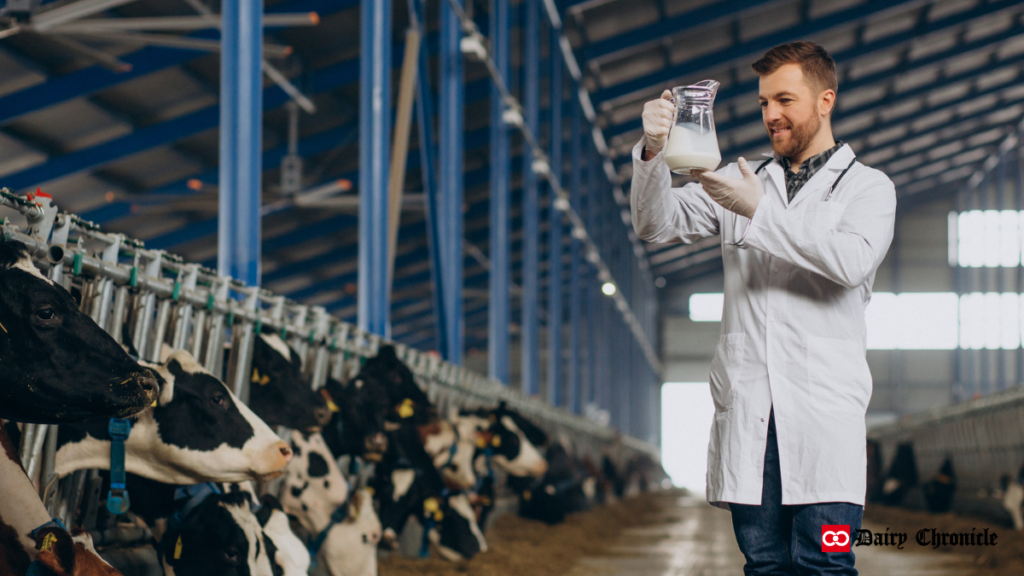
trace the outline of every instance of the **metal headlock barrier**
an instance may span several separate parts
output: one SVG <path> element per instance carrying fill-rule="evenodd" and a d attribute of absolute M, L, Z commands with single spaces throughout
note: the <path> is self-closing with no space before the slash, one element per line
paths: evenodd
<path fill-rule="evenodd" d="M 1024 462 L 1024 388 L 1016 388 L 992 394 L 956 405 L 934 409 L 905 417 L 894 423 L 868 429 L 868 438 L 879 442 L 882 453 L 883 473 L 889 467 L 899 444 L 911 441 L 921 482 L 926 482 L 935 475 L 947 457 L 952 459 L 956 478 L 958 499 L 968 499 L 984 494 L 983 499 L 999 486 L 1000 477 L 1007 473 L 1013 479 Z"/>
<path fill-rule="evenodd" d="M 188 350 L 211 373 L 224 377 L 227 384 L 242 401 L 247 403 L 254 337 L 266 326 L 278 332 L 302 358 L 303 369 L 315 390 L 324 385 L 329 376 L 344 383 L 358 372 L 365 359 L 376 355 L 383 339 L 329 315 L 323 307 L 302 305 L 258 287 L 249 287 L 236 280 L 162 250 L 147 249 L 143 242 L 120 234 L 101 231 L 100 227 L 75 215 L 59 211 L 47 194 L 21 196 L 0 188 L 0 233 L 27 246 L 40 269 L 54 282 L 81 293 L 80 307 L 119 343 L 128 338 L 143 360 L 159 362 L 162 345 Z M 568 437 L 576 446 L 593 452 L 614 446 L 630 454 L 643 453 L 659 459 L 659 448 L 558 408 L 430 354 L 395 343 L 398 358 L 407 364 L 443 416 L 450 410 L 493 406 L 502 400 L 556 436 Z M 88 530 L 95 529 L 102 480 L 96 470 L 78 471 L 60 480 L 53 475 L 58 426 L 28 424 L 23 427 L 21 452 L 29 477 L 35 481 L 51 515 Z M 225 365 L 224 349 L 231 351 Z"/>

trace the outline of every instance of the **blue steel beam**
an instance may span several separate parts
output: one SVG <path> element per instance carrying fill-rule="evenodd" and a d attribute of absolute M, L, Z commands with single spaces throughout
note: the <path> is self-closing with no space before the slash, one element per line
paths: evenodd
<path fill-rule="evenodd" d="M 417 79 L 417 102 L 418 130 L 420 141 L 421 178 L 424 190 L 426 207 L 425 213 L 428 236 L 430 264 L 431 268 L 433 312 L 435 317 L 436 335 L 435 349 L 442 350 L 448 341 L 447 329 L 444 323 L 446 316 L 445 310 L 444 285 L 441 264 L 441 235 L 439 221 L 440 202 L 436 177 L 435 151 L 433 133 L 433 122 L 434 112 L 429 77 L 430 70 L 428 53 L 424 46 L 420 46 Z M 415 12 L 421 33 L 426 33 L 424 0 L 413 0 L 412 5 Z"/>
<path fill-rule="evenodd" d="M 818 35 L 834 28 L 849 26 L 900 8 L 908 4 L 920 4 L 920 0 L 870 0 L 864 3 L 809 21 L 804 22 L 730 47 L 623 82 L 599 91 L 593 97 L 595 106 L 669 82 L 682 76 L 766 51 L 774 46 L 794 39 Z M 878 42 L 891 46 L 908 40 L 899 40 L 891 37 Z M 866 46 L 857 46 L 848 51 L 866 53 Z M 962 22 L 965 16 L 956 15 Z M 912 35 L 916 36 L 920 33 L 915 30 Z M 1005 10 L 1005 6 L 1000 6 L 999 10 Z M 906 35 L 893 35 L 901 37 Z"/>
<path fill-rule="evenodd" d="M 561 288 L 563 279 L 562 270 L 562 218 L 563 214 L 554 198 L 554 192 L 552 188 L 549 210 L 549 277 L 547 339 L 548 348 L 547 369 L 547 400 L 551 405 L 561 407 L 564 402 L 562 374 L 563 360 L 562 355 L 562 323 L 563 311 L 562 306 L 563 294 Z M 562 115 L 564 87 L 562 77 L 563 58 L 561 53 L 554 49 L 558 44 L 561 31 L 553 27 L 550 31 L 550 103 L 550 152 L 551 172 L 556 182 L 562 183 L 563 157 L 562 153 L 563 141 L 563 128 Z"/>
<path fill-rule="evenodd" d="M 442 255 L 441 262 L 444 291 L 444 325 L 447 341 L 441 351 L 443 358 L 457 365 L 461 365 L 462 343 L 462 266 L 463 258 L 462 235 L 463 171 L 463 110 L 464 88 L 460 45 L 461 29 L 459 18 L 448 2 L 440 2 L 440 50 L 439 54 L 440 86 L 439 124 L 440 128 L 439 189 L 441 202 L 440 221 L 442 233 Z"/>
<path fill-rule="evenodd" d="M 390 291 L 387 280 L 388 260 L 388 198 L 390 82 L 391 62 L 391 17 L 390 0 L 363 0 L 361 20 L 360 89 L 360 181 L 358 307 L 358 326 L 364 330 L 388 337 Z"/>
<path fill-rule="evenodd" d="M 538 279 L 539 253 L 539 200 L 538 177 L 532 170 L 532 158 L 528 155 L 523 156 L 523 174 L 524 260 L 522 290 L 522 313 L 520 325 L 521 371 L 521 390 L 530 397 L 539 394 L 539 330 L 538 321 L 539 292 Z M 540 11 L 539 0 L 525 0 L 525 8 L 523 96 L 525 119 L 528 129 L 534 134 L 538 134 L 539 122 L 539 73 Z"/>
<path fill-rule="evenodd" d="M 220 81 L 220 147 L 218 257 L 218 272 L 243 281 L 250 286 L 258 286 L 260 282 L 261 215 L 262 73 L 263 46 L 262 1 L 254 2 L 225 2 L 222 9 L 222 41 Z"/>
<path fill-rule="evenodd" d="M 0 100 L 0 125 L 4 124 L 42 109 L 78 98 L 84 97 L 160 70 L 183 64 L 209 53 L 180 49 L 147 47 L 118 58 L 132 66 L 131 71 L 116 73 L 98 65 L 86 68 L 57 77 L 49 78 L 44 82 L 4 96 Z M 266 13 L 297 12 L 316 12 L 323 14 L 339 12 L 355 5 L 358 0 L 291 0 L 278 3 L 267 9 Z M 198 38 L 217 39 L 217 32 L 204 30 L 191 35 Z"/>
<path fill-rule="evenodd" d="M 510 259 L 509 254 L 510 232 L 510 147 L 509 132 L 502 119 L 504 104 L 500 90 L 492 83 L 491 90 L 490 150 L 491 173 L 490 224 L 490 256 L 491 272 L 489 290 L 488 337 L 488 376 L 505 384 L 509 382 L 509 346 L 510 302 L 509 297 Z M 491 48 L 498 72 L 506 86 L 510 81 L 509 39 L 511 24 L 509 14 L 509 0 L 492 0 L 490 22 Z"/>

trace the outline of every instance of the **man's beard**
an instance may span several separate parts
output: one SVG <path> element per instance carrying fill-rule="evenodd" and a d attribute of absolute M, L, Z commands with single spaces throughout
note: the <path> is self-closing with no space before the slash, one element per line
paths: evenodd
<path fill-rule="evenodd" d="M 788 140 L 783 142 L 778 142 L 771 137 L 771 128 L 767 129 L 772 143 L 773 150 L 781 157 L 794 158 L 803 152 L 810 146 L 812 141 L 820 129 L 821 123 L 821 119 L 816 115 L 812 115 L 809 120 L 800 124 L 793 124 L 790 128 L 790 136 Z"/>

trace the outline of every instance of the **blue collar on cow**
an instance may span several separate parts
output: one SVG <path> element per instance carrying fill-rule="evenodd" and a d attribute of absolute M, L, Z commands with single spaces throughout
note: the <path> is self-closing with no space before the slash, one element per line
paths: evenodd
<path fill-rule="evenodd" d="M 128 419 L 110 418 L 108 425 L 108 432 L 111 438 L 110 459 L 110 487 L 106 502 L 106 506 L 109 512 L 115 516 L 126 513 L 130 507 L 130 500 L 126 485 L 125 452 L 125 442 L 130 434 L 131 424 Z"/>
<path fill-rule="evenodd" d="M 174 498 L 174 502 L 184 501 L 183 505 L 169 518 L 168 523 L 171 528 L 177 528 L 194 508 L 200 505 L 206 498 L 212 494 L 221 494 L 222 492 L 216 484 L 211 482 L 197 484 L 178 487 L 175 491 Z"/>
<path fill-rule="evenodd" d="M 483 451 L 485 458 L 485 462 L 487 469 L 487 475 L 479 477 L 473 491 L 477 493 L 481 490 L 486 479 L 493 479 L 494 475 L 492 464 L 492 460 L 494 453 L 493 449 L 489 444 Z"/>
<path fill-rule="evenodd" d="M 316 558 L 327 537 L 330 530 L 337 524 L 344 522 L 348 516 L 349 507 L 354 491 L 354 487 L 349 483 L 348 495 L 345 502 L 338 506 L 331 515 L 328 524 L 319 533 L 310 544 L 308 549 L 311 559 L 311 567 L 316 565 Z"/>
<path fill-rule="evenodd" d="M 445 488 L 439 497 L 429 497 L 424 500 L 423 505 L 423 532 L 419 554 L 420 559 L 429 557 L 429 537 L 430 531 L 438 525 L 443 519 L 444 514 L 440 506 L 441 499 L 447 498 L 450 492 Z"/>

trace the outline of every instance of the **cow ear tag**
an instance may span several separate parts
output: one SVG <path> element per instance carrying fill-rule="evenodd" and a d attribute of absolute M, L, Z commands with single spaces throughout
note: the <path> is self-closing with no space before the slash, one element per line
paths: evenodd
<path fill-rule="evenodd" d="M 476 440 L 476 443 L 477 447 L 482 448 L 486 447 L 488 440 L 483 436 L 478 436 Z"/>
<path fill-rule="evenodd" d="M 264 385 L 268 384 L 270 380 L 268 375 L 265 374 L 261 376 L 260 375 L 257 368 L 254 366 L 251 381 L 252 383 L 256 383 L 260 385 Z"/>
<path fill-rule="evenodd" d="M 523 493 L 523 497 L 525 501 L 530 501 L 532 497 L 532 492 L 529 490 L 525 490 Z"/>
<path fill-rule="evenodd" d="M 413 401 L 407 397 L 398 408 L 397 410 L 400 417 L 403 418 L 408 418 L 414 415 Z"/>
<path fill-rule="evenodd" d="M 501 439 L 499 435 L 494 435 L 491 441 L 492 446 L 495 447 L 500 447 L 501 443 Z"/>
<path fill-rule="evenodd" d="M 326 402 L 328 409 L 332 412 L 340 412 L 340 408 L 335 403 L 326 388 L 321 388 L 319 392 Z"/>
<path fill-rule="evenodd" d="M 52 531 L 44 535 L 43 540 L 40 547 L 40 551 L 50 551 L 55 543 L 57 542 L 57 537 Z"/>
<path fill-rule="evenodd" d="M 179 560 L 182 552 L 182 537 L 183 536 L 179 535 L 176 542 L 174 550 L 174 559 Z"/>

